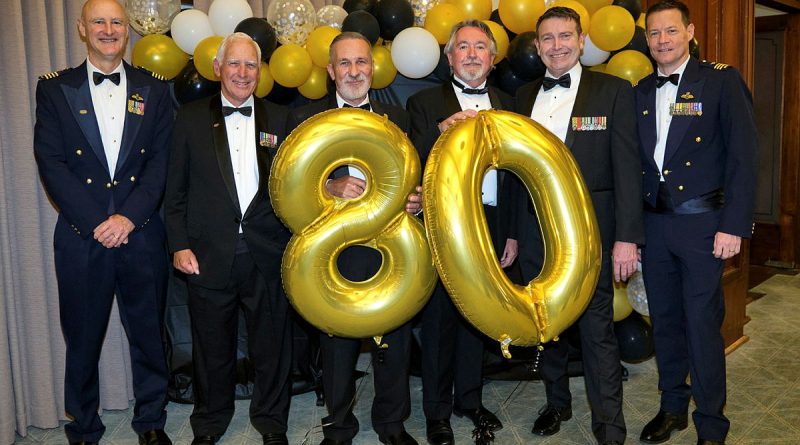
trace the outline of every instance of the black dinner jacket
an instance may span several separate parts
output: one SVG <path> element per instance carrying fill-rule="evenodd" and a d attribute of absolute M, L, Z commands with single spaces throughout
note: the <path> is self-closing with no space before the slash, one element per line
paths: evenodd
<path fill-rule="evenodd" d="M 629 82 L 606 74 L 590 71 L 587 67 L 583 67 L 581 78 L 571 117 L 607 117 L 607 130 L 577 131 L 569 125 L 565 142 L 578 164 L 587 187 L 591 195 L 599 226 L 604 251 L 609 251 L 615 241 L 620 241 L 644 244 L 644 232 L 642 218 L 641 189 L 641 173 L 633 91 Z M 529 117 L 542 83 L 543 77 L 519 88 L 516 99 L 516 112 Z M 528 197 L 526 192 L 519 201 L 525 208 L 532 209 L 527 204 Z"/>
<path fill-rule="evenodd" d="M 418 92 L 408 99 L 407 106 L 411 120 L 411 139 L 419 152 L 423 163 L 427 162 L 428 156 L 433 146 L 441 134 L 438 128 L 438 124 L 453 114 L 462 110 L 457 97 L 453 89 L 452 83 L 448 81 L 439 86 L 428 88 Z M 510 223 L 516 218 L 511 193 L 510 182 L 514 182 L 514 176 L 507 174 L 504 170 L 499 170 L 497 193 L 497 218 L 495 222 L 497 233 L 494 242 L 498 255 L 502 254 L 506 238 L 517 239 L 516 226 Z M 500 110 L 513 110 L 513 98 L 495 87 L 489 87 L 488 95 L 493 108 Z"/>
<path fill-rule="evenodd" d="M 257 98 L 254 102 L 255 133 L 259 179 L 258 191 L 247 209 L 241 209 L 238 200 L 220 94 L 184 105 L 177 115 L 165 198 L 166 225 L 170 252 L 191 248 L 199 263 L 200 274 L 188 276 L 189 281 L 208 288 L 221 288 L 228 282 L 234 258 L 240 222 L 249 249 L 259 270 L 266 276 L 279 273 L 282 255 L 290 234 L 274 213 L 268 191 L 268 182 L 272 158 L 285 136 L 286 108 Z M 265 133 L 268 142 L 260 144 L 260 135 Z"/>

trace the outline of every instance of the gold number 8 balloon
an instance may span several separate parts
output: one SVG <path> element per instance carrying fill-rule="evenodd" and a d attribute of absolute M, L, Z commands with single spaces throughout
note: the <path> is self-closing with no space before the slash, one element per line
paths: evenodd
<path fill-rule="evenodd" d="M 412 318 L 426 303 L 436 282 L 436 274 L 422 223 L 404 210 L 407 198 L 415 189 L 420 177 L 420 162 L 416 150 L 403 132 L 386 117 L 356 108 L 328 110 L 308 119 L 295 129 L 281 146 L 273 162 L 269 183 L 270 195 L 275 212 L 294 234 L 283 255 L 282 272 L 284 287 L 291 302 L 300 315 L 325 333 L 345 337 L 378 337 L 395 329 Z M 383 262 L 377 274 L 364 282 L 351 282 L 341 275 L 336 264 L 337 257 L 346 247 L 363 244 L 381 252 Z M 350 200 L 333 197 L 325 191 L 324 184 L 334 169 L 343 165 L 353 165 L 366 174 L 367 187 L 360 197 Z"/>
<path fill-rule="evenodd" d="M 461 313 L 484 334 L 501 342 L 502 353 L 509 357 L 508 344 L 530 346 L 553 340 L 577 319 L 585 309 L 597 283 L 601 259 L 601 244 L 596 219 L 590 198 L 575 160 L 560 140 L 531 119 L 509 112 L 491 110 L 479 112 L 478 116 L 450 127 L 435 143 L 426 165 L 423 186 L 427 233 L 439 275 Z M 519 176 L 531 195 L 541 224 L 545 252 L 544 265 L 540 275 L 524 287 L 511 283 L 500 267 L 483 214 L 480 190 L 484 174 L 489 167 L 509 170 Z"/>

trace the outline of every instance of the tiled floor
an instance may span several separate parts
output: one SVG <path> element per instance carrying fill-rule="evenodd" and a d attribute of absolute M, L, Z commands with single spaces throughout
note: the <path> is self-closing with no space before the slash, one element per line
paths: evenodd
<path fill-rule="evenodd" d="M 754 289 L 765 296 L 749 305 L 746 310 L 752 321 L 744 327 L 750 341 L 728 356 L 728 404 L 726 410 L 732 424 L 727 444 L 800 444 L 800 347 L 800 276 L 776 275 Z M 529 433 L 536 412 L 544 403 L 543 387 L 539 381 L 522 382 L 517 389 L 517 382 L 489 382 L 484 389 L 484 403 L 491 411 L 495 409 L 506 427 L 496 435 L 497 445 L 518 444 L 595 444 L 590 428 L 589 411 L 581 378 L 573 378 L 571 382 L 574 418 L 562 425 L 562 430 L 555 436 L 544 439 Z M 637 443 L 641 427 L 658 411 L 657 376 L 654 359 L 638 365 L 626 365 L 631 376 L 624 386 L 624 412 L 628 428 L 628 443 Z M 291 444 L 318 444 L 322 437 L 318 424 L 325 414 L 324 408 L 316 407 L 313 393 L 294 397 L 292 403 L 289 435 Z M 239 401 L 237 405 L 237 413 L 227 433 L 220 441 L 221 445 L 259 445 L 260 438 L 247 420 L 247 401 Z M 129 427 L 131 412 L 127 411 L 106 411 L 102 418 L 107 427 L 104 443 L 119 445 L 136 444 L 136 437 Z M 188 445 L 193 437 L 187 421 L 191 411 L 190 405 L 170 404 L 167 431 L 176 444 Z M 363 424 L 354 444 L 379 444 L 368 423 L 372 388 L 369 377 L 362 386 L 355 413 Z M 421 410 L 421 381 L 412 377 L 412 413 L 406 424 L 407 430 L 421 442 L 425 444 L 424 419 Z M 65 443 L 62 428 L 46 430 L 30 428 L 25 438 L 18 437 L 18 444 Z M 452 418 L 458 444 L 470 444 L 471 423 L 463 419 Z M 668 444 L 694 444 L 697 440 L 691 424 L 686 430 L 674 435 Z M 369 365 L 365 355 L 360 370 Z"/>

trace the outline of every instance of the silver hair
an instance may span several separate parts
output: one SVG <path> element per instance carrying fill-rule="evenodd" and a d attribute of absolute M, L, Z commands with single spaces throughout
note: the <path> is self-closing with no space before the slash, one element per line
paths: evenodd
<path fill-rule="evenodd" d="M 238 41 L 247 41 L 251 43 L 255 49 L 257 54 L 257 60 L 260 64 L 261 60 L 261 50 L 259 46 L 248 34 L 241 32 L 236 32 L 226 37 L 222 42 L 216 54 L 215 59 L 220 64 L 222 64 L 225 54 L 228 45 L 233 42 Z"/>
<path fill-rule="evenodd" d="M 445 46 L 444 51 L 445 55 L 451 53 L 454 45 L 457 32 L 462 29 L 468 27 L 474 27 L 478 28 L 486 34 L 490 42 L 490 52 L 493 57 L 497 54 L 497 46 L 496 41 L 488 25 L 479 20 L 473 19 L 465 20 L 454 25 L 451 31 L 449 39 Z"/>

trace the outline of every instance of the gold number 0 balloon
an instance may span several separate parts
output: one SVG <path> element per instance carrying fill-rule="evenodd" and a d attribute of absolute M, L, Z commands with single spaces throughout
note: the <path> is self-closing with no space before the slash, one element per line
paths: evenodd
<path fill-rule="evenodd" d="M 294 233 L 284 254 L 282 265 L 283 283 L 292 304 L 307 321 L 328 334 L 353 338 L 380 336 L 395 329 L 413 317 L 426 303 L 436 282 L 436 275 L 422 223 L 404 210 L 408 195 L 414 192 L 420 176 L 420 163 L 416 150 L 403 132 L 386 117 L 356 108 L 331 110 L 311 117 L 294 130 L 281 146 L 273 162 L 269 183 L 270 195 L 275 212 Z M 346 247 L 364 244 L 381 252 L 384 261 L 376 275 L 364 282 L 353 282 L 343 278 L 336 265 L 336 258 Z M 346 164 L 355 166 L 365 174 L 367 186 L 362 196 L 353 200 L 338 199 L 325 192 L 324 184 L 335 168 Z"/>
<path fill-rule="evenodd" d="M 478 116 L 453 126 L 439 137 L 427 162 L 424 178 L 424 206 L 428 236 L 440 276 L 456 305 L 465 317 L 483 333 L 501 342 L 504 355 L 508 355 L 508 345 L 534 345 L 552 340 L 576 320 L 586 307 L 598 280 L 601 257 L 600 237 L 591 201 L 574 158 L 558 138 L 530 119 L 513 113 L 493 110 L 479 112 Z M 544 266 L 540 275 L 525 287 L 511 283 L 500 267 L 483 214 L 481 195 L 482 178 L 489 167 L 510 170 L 520 177 L 532 196 L 541 224 L 545 250 Z"/>

